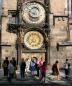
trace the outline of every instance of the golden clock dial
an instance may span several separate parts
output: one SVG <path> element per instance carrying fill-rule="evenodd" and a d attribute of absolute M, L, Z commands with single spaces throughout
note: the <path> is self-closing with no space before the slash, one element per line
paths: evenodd
<path fill-rule="evenodd" d="M 22 17 L 25 22 L 31 24 L 39 24 L 45 20 L 45 11 L 44 7 L 40 4 L 35 2 L 27 2 L 29 3 L 24 3 L 23 6 L 22 13 Z"/>
<path fill-rule="evenodd" d="M 24 37 L 24 42 L 26 46 L 30 49 L 39 49 L 43 44 L 43 38 L 42 34 L 37 31 L 29 31 L 31 32 L 27 32 Z"/>

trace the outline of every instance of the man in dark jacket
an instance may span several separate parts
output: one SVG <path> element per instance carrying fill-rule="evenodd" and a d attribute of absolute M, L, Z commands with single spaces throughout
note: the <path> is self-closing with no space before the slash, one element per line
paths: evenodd
<path fill-rule="evenodd" d="M 24 60 L 23 58 L 20 64 L 20 69 L 21 79 L 24 79 L 25 70 L 26 66 L 26 64 Z"/>
<path fill-rule="evenodd" d="M 70 70 L 70 64 L 68 59 L 67 58 L 64 64 L 65 74 L 65 78 L 69 78 Z"/>
<path fill-rule="evenodd" d="M 4 76 L 8 77 L 8 67 L 9 61 L 7 56 L 3 62 L 3 66 L 2 64 L 4 72 Z"/>

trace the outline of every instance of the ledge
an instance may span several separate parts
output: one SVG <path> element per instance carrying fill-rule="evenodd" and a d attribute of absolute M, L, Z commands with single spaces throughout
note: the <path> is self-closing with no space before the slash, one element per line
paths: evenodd
<path fill-rule="evenodd" d="M 22 53 L 45 53 L 47 51 L 45 50 L 37 50 L 39 49 L 35 50 L 24 50 L 23 48 Z"/>

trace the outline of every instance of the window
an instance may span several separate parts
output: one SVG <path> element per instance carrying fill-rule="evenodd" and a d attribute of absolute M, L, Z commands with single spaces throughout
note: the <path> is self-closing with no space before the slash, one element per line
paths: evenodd
<path fill-rule="evenodd" d="M 68 13 L 70 17 L 72 14 L 72 0 L 65 0 L 65 14 L 68 15 Z"/>
<path fill-rule="evenodd" d="M 2 10 L 2 6 L 3 2 L 2 4 L 3 0 L 0 0 L 0 15 L 1 17 Z"/>
<path fill-rule="evenodd" d="M 72 0 L 68 0 L 68 12 L 70 16 L 71 14 L 71 8 L 72 10 L 71 5 Z"/>

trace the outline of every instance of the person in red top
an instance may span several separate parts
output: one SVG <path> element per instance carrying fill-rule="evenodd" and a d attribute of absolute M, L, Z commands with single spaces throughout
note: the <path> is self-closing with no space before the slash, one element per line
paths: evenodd
<path fill-rule="evenodd" d="M 40 68 L 43 64 L 43 61 L 44 63 L 42 56 L 41 59 L 38 63 L 38 64 Z"/>
<path fill-rule="evenodd" d="M 40 80 L 42 80 L 44 78 L 45 80 L 46 68 L 46 62 L 43 62 L 43 65 L 41 67 L 41 76 Z"/>

